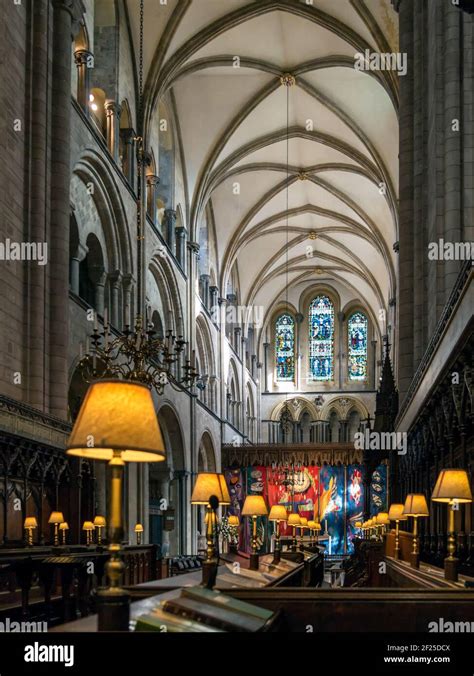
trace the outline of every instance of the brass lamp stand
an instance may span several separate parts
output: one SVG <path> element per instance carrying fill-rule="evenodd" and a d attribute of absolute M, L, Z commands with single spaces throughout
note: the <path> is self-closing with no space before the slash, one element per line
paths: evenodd
<path fill-rule="evenodd" d="M 448 555 L 444 561 L 445 579 L 452 581 L 458 581 L 458 558 L 455 557 L 456 551 L 455 513 L 459 508 L 459 504 L 472 503 L 472 495 L 467 472 L 462 469 L 442 469 L 438 477 L 431 498 L 435 502 L 447 503 L 448 507 L 448 538 L 447 547 Z"/>
<path fill-rule="evenodd" d="M 296 529 L 298 525 L 299 527 L 300 521 L 300 515 L 296 513 L 292 513 L 288 515 L 288 525 L 292 527 L 292 534 L 291 551 L 296 553 L 297 549 L 297 544 Z"/>
<path fill-rule="evenodd" d="M 216 511 L 220 505 L 230 505 L 231 501 L 224 475 L 222 474 L 210 472 L 200 472 L 197 476 L 196 482 L 194 486 L 191 498 L 191 504 L 206 506 L 206 516 L 205 520 L 206 528 L 206 541 L 207 545 L 206 558 L 202 565 L 202 585 L 211 590 L 216 582 L 218 563 L 218 557 L 216 547 L 216 538 L 217 520 Z"/>
<path fill-rule="evenodd" d="M 258 541 L 257 538 L 257 516 L 268 516 L 268 510 L 264 498 L 260 495 L 248 495 L 245 500 L 242 511 L 242 516 L 248 516 L 252 518 L 251 554 L 250 555 L 250 570 L 258 570 L 259 566 Z"/>
<path fill-rule="evenodd" d="M 406 521 L 407 519 L 403 512 L 404 508 L 404 505 L 400 503 L 394 503 L 389 507 L 388 517 L 390 521 L 395 521 L 395 542 L 394 557 L 397 561 L 400 557 L 399 527 L 400 521 Z"/>
<path fill-rule="evenodd" d="M 280 527 L 280 521 L 286 522 L 288 518 L 286 508 L 282 505 L 275 505 L 271 507 L 269 517 L 269 521 L 275 521 L 275 538 L 274 557 L 273 562 L 278 563 L 281 559 L 281 550 Z"/>
<path fill-rule="evenodd" d="M 409 494 L 406 499 L 404 506 L 403 514 L 406 516 L 412 516 L 414 520 L 413 531 L 413 548 L 410 557 L 410 563 L 412 567 L 419 568 L 419 550 L 418 527 L 418 517 L 429 517 L 429 512 L 425 496 L 422 494 Z"/>

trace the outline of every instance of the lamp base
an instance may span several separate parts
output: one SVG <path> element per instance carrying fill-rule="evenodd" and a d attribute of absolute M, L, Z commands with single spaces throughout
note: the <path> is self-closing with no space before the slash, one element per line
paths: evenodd
<path fill-rule="evenodd" d="M 258 570 L 259 568 L 259 555 L 251 552 L 250 557 L 250 564 L 249 566 L 250 570 Z"/>
<path fill-rule="evenodd" d="M 130 596 L 126 591 L 120 588 L 104 588 L 98 590 L 97 595 L 98 625 L 98 631 L 129 631 L 130 613 Z"/>
<path fill-rule="evenodd" d="M 275 551 L 274 549 L 274 554 L 273 563 L 277 563 L 280 562 L 281 558 L 281 551 L 280 549 L 276 549 Z"/>
<path fill-rule="evenodd" d="M 204 561 L 202 565 L 202 580 L 201 585 L 207 589 L 211 589 L 215 586 L 217 575 L 217 561 L 209 560 L 211 561 Z"/>
<path fill-rule="evenodd" d="M 400 556 L 400 548 L 398 547 L 399 548 L 395 548 L 394 552 L 394 556 L 395 560 L 399 560 Z"/>
<path fill-rule="evenodd" d="M 418 569 L 419 567 L 419 555 L 420 554 L 411 552 L 409 558 L 410 563 L 411 567 L 416 568 Z"/>
<path fill-rule="evenodd" d="M 448 557 L 444 559 L 444 575 L 445 579 L 450 581 L 457 582 L 458 580 L 458 567 L 459 559 L 455 558 L 450 558 Z"/>

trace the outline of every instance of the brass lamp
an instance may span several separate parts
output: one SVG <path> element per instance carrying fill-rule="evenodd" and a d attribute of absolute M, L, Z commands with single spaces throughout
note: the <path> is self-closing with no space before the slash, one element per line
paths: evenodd
<path fill-rule="evenodd" d="M 388 513 L 386 512 L 379 512 L 377 515 L 376 520 L 376 524 L 379 529 L 380 527 L 381 533 L 380 532 L 380 537 L 382 540 L 386 532 L 386 526 L 390 523 Z"/>
<path fill-rule="evenodd" d="M 64 522 L 64 517 L 62 512 L 56 511 L 52 511 L 47 523 L 54 525 L 54 546 L 59 546 L 59 539 L 58 528 L 60 523 Z"/>
<path fill-rule="evenodd" d="M 297 526 L 299 526 L 300 522 L 300 518 L 299 514 L 295 513 L 290 513 L 288 516 L 288 522 L 287 520 L 288 525 L 292 527 L 292 538 L 291 551 L 296 552 L 297 547 L 296 530 Z"/>
<path fill-rule="evenodd" d="M 69 526 L 67 522 L 63 522 L 59 525 L 59 529 L 62 533 L 62 544 L 63 546 L 66 545 L 66 534 L 68 529 L 69 531 Z"/>
<path fill-rule="evenodd" d="M 248 495 L 245 500 L 242 511 L 242 516 L 250 516 L 252 519 L 252 537 L 251 544 L 250 567 L 251 570 L 258 570 L 259 564 L 258 546 L 257 537 L 257 516 L 268 516 L 268 510 L 264 498 L 260 495 Z"/>
<path fill-rule="evenodd" d="M 93 525 L 97 528 L 98 531 L 97 536 L 97 544 L 100 546 L 102 543 L 102 536 L 101 532 L 102 530 L 106 525 L 106 520 L 104 516 L 97 515 L 94 519 Z"/>
<path fill-rule="evenodd" d="M 216 522 L 215 513 L 219 504 L 230 505 L 230 498 L 225 480 L 222 474 L 210 472 L 201 472 L 198 473 L 191 497 L 191 504 L 202 505 L 206 505 L 206 530 L 207 550 L 206 559 L 203 563 L 202 570 L 202 584 L 211 589 L 214 585 L 217 574 L 217 557 L 215 543 L 215 536 Z"/>
<path fill-rule="evenodd" d="M 471 503 L 473 499 L 467 472 L 461 469 L 443 469 L 439 474 L 431 497 L 432 501 L 444 503 L 448 504 L 448 556 L 444 559 L 445 579 L 453 581 L 458 581 L 458 560 L 455 556 L 456 552 L 455 523 L 454 512 L 459 509 L 459 504 L 463 504 Z"/>
<path fill-rule="evenodd" d="M 231 539 L 230 546 L 232 551 L 237 552 L 238 540 L 238 531 L 240 523 L 239 517 L 236 515 L 229 515 L 228 519 L 228 523 L 231 530 Z"/>
<path fill-rule="evenodd" d="M 303 540 L 304 532 L 308 527 L 308 519 L 305 517 L 300 517 L 300 532 L 299 547 L 300 551 L 303 551 L 304 547 Z"/>
<path fill-rule="evenodd" d="M 38 526 L 36 517 L 26 517 L 24 521 L 24 528 L 27 532 L 27 538 L 28 546 L 33 546 L 33 531 Z"/>
<path fill-rule="evenodd" d="M 109 545 L 110 558 L 106 564 L 106 570 L 109 586 L 98 591 L 98 630 L 129 630 L 129 595 L 120 585 L 125 567 L 121 555 L 123 532 L 122 500 L 123 496 L 123 476 L 125 462 L 154 462 L 166 460 L 165 449 L 150 390 L 143 384 L 133 381 L 99 380 L 91 384 L 86 394 L 68 442 L 67 451 L 69 455 L 108 461 L 110 470 Z"/>
<path fill-rule="evenodd" d="M 82 530 L 86 532 L 86 545 L 89 546 L 92 544 L 92 533 L 95 527 L 94 526 L 93 522 L 89 521 L 85 521 L 83 524 Z"/>
<path fill-rule="evenodd" d="M 144 530 L 143 525 L 139 523 L 138 522 L 135 526 L 134 531 L 136 534 L 137 541 L 137 545 L 141 545 L 142 541 L 142 534 Z"/>
<path fill-rule="evenodd" d="M 399 532 L 399 521 L 406 521 L 408 517 L 404 513 L 404 505 L 400 503 L 393 503 L 389 509 L 388 516 L 390 521 L 395 521 L 396 525 L 395 532 L 395 544 L 394 557 L 397 561 L 400 555 Z"/>
<path fill-rule="evenodd" d="M 286 509 L 284 505 L 272 505 L 269 516 L 269 521 L 273 521 L 276 523 L 275 528 L 275 543 L 274 558 L 274 562 L 280 561 L 281 557 L 280 523 L 280 521 L 286 522 L 288 519 L 288 515 Z"/>
<path fill-rule="evenodd" d="M 404 506 L 403 514 L 406 516 L 412 516 L 414 520 L 413 533 L 413 549 L 410 558 L 411 567 L 419 568 L 419 544 L 417 520 L 420 517 L 429 517 L 429 512 L 425 496 L 422 494 L 409 494 L 406 499 Z"/>
<path fill-rule="evenodd" d="M 310 531 L 310 545 L 312 546 L 314 542 L 314 538 L 315 528 L 316 522 L 313 520 L 309 520 L 308 523 L 308 527 Z"/>

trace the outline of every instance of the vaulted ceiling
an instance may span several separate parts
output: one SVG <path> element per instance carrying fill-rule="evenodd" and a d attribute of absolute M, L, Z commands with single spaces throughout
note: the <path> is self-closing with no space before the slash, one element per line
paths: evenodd
<path fill-rule="evenodd" d="M 168 0 L 165 6 L 157 0 L 145 0 L 145 64 L 148 125 L 158 101 L 168 91 L 174 99 L 181 133 L 189 199 L 188 213 L 192 237 L 210 200 L 215 220 L 221 289 L 226 282 L 233 264 L 237 263 L 242 304 L 259 304 L 270 310 L 288 284 L 295 289 L 316 281 L 335 284 L 364 301 L 376 315 L 396 293 L 396 262 L 393 245 L 397 238 L 398 150 L 398 81 L 391 71 L 360 72 L 354 68 L 355 54 L 364 51 L 392 52 L 398 49 L 397 17 L 389 0 L 301 0 Z M 135 45 L 138 28 L 138 0 L 127 0 Z M 283 74 L 292 74 L 296 83 L 288 88 L 280 79 Z"/>

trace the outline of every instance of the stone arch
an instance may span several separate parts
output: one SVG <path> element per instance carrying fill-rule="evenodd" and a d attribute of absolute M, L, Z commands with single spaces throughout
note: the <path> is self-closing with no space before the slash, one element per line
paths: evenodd
<path fill-rule="evenodd" d="M 211 434 L 208 430 L 205 430 L 202 435 L 199 443 L 198 458 L 198 472 L 204 471 L 213 472 L 217 471 L 217 466 L 215 449 Z"/>
<path fill-rule="evenodd" d="M 170 263 L 163 257 L 158 254 L 152 255 L 149 265 L 147 280 L 147 293 L 152 311 L 159 310 L 163 320 L 163 328 L 165 332 L 171 329 L 176 336 L 180 335 L 184 335 L 183 310 L 181 299 L 174 271 Z"/>

